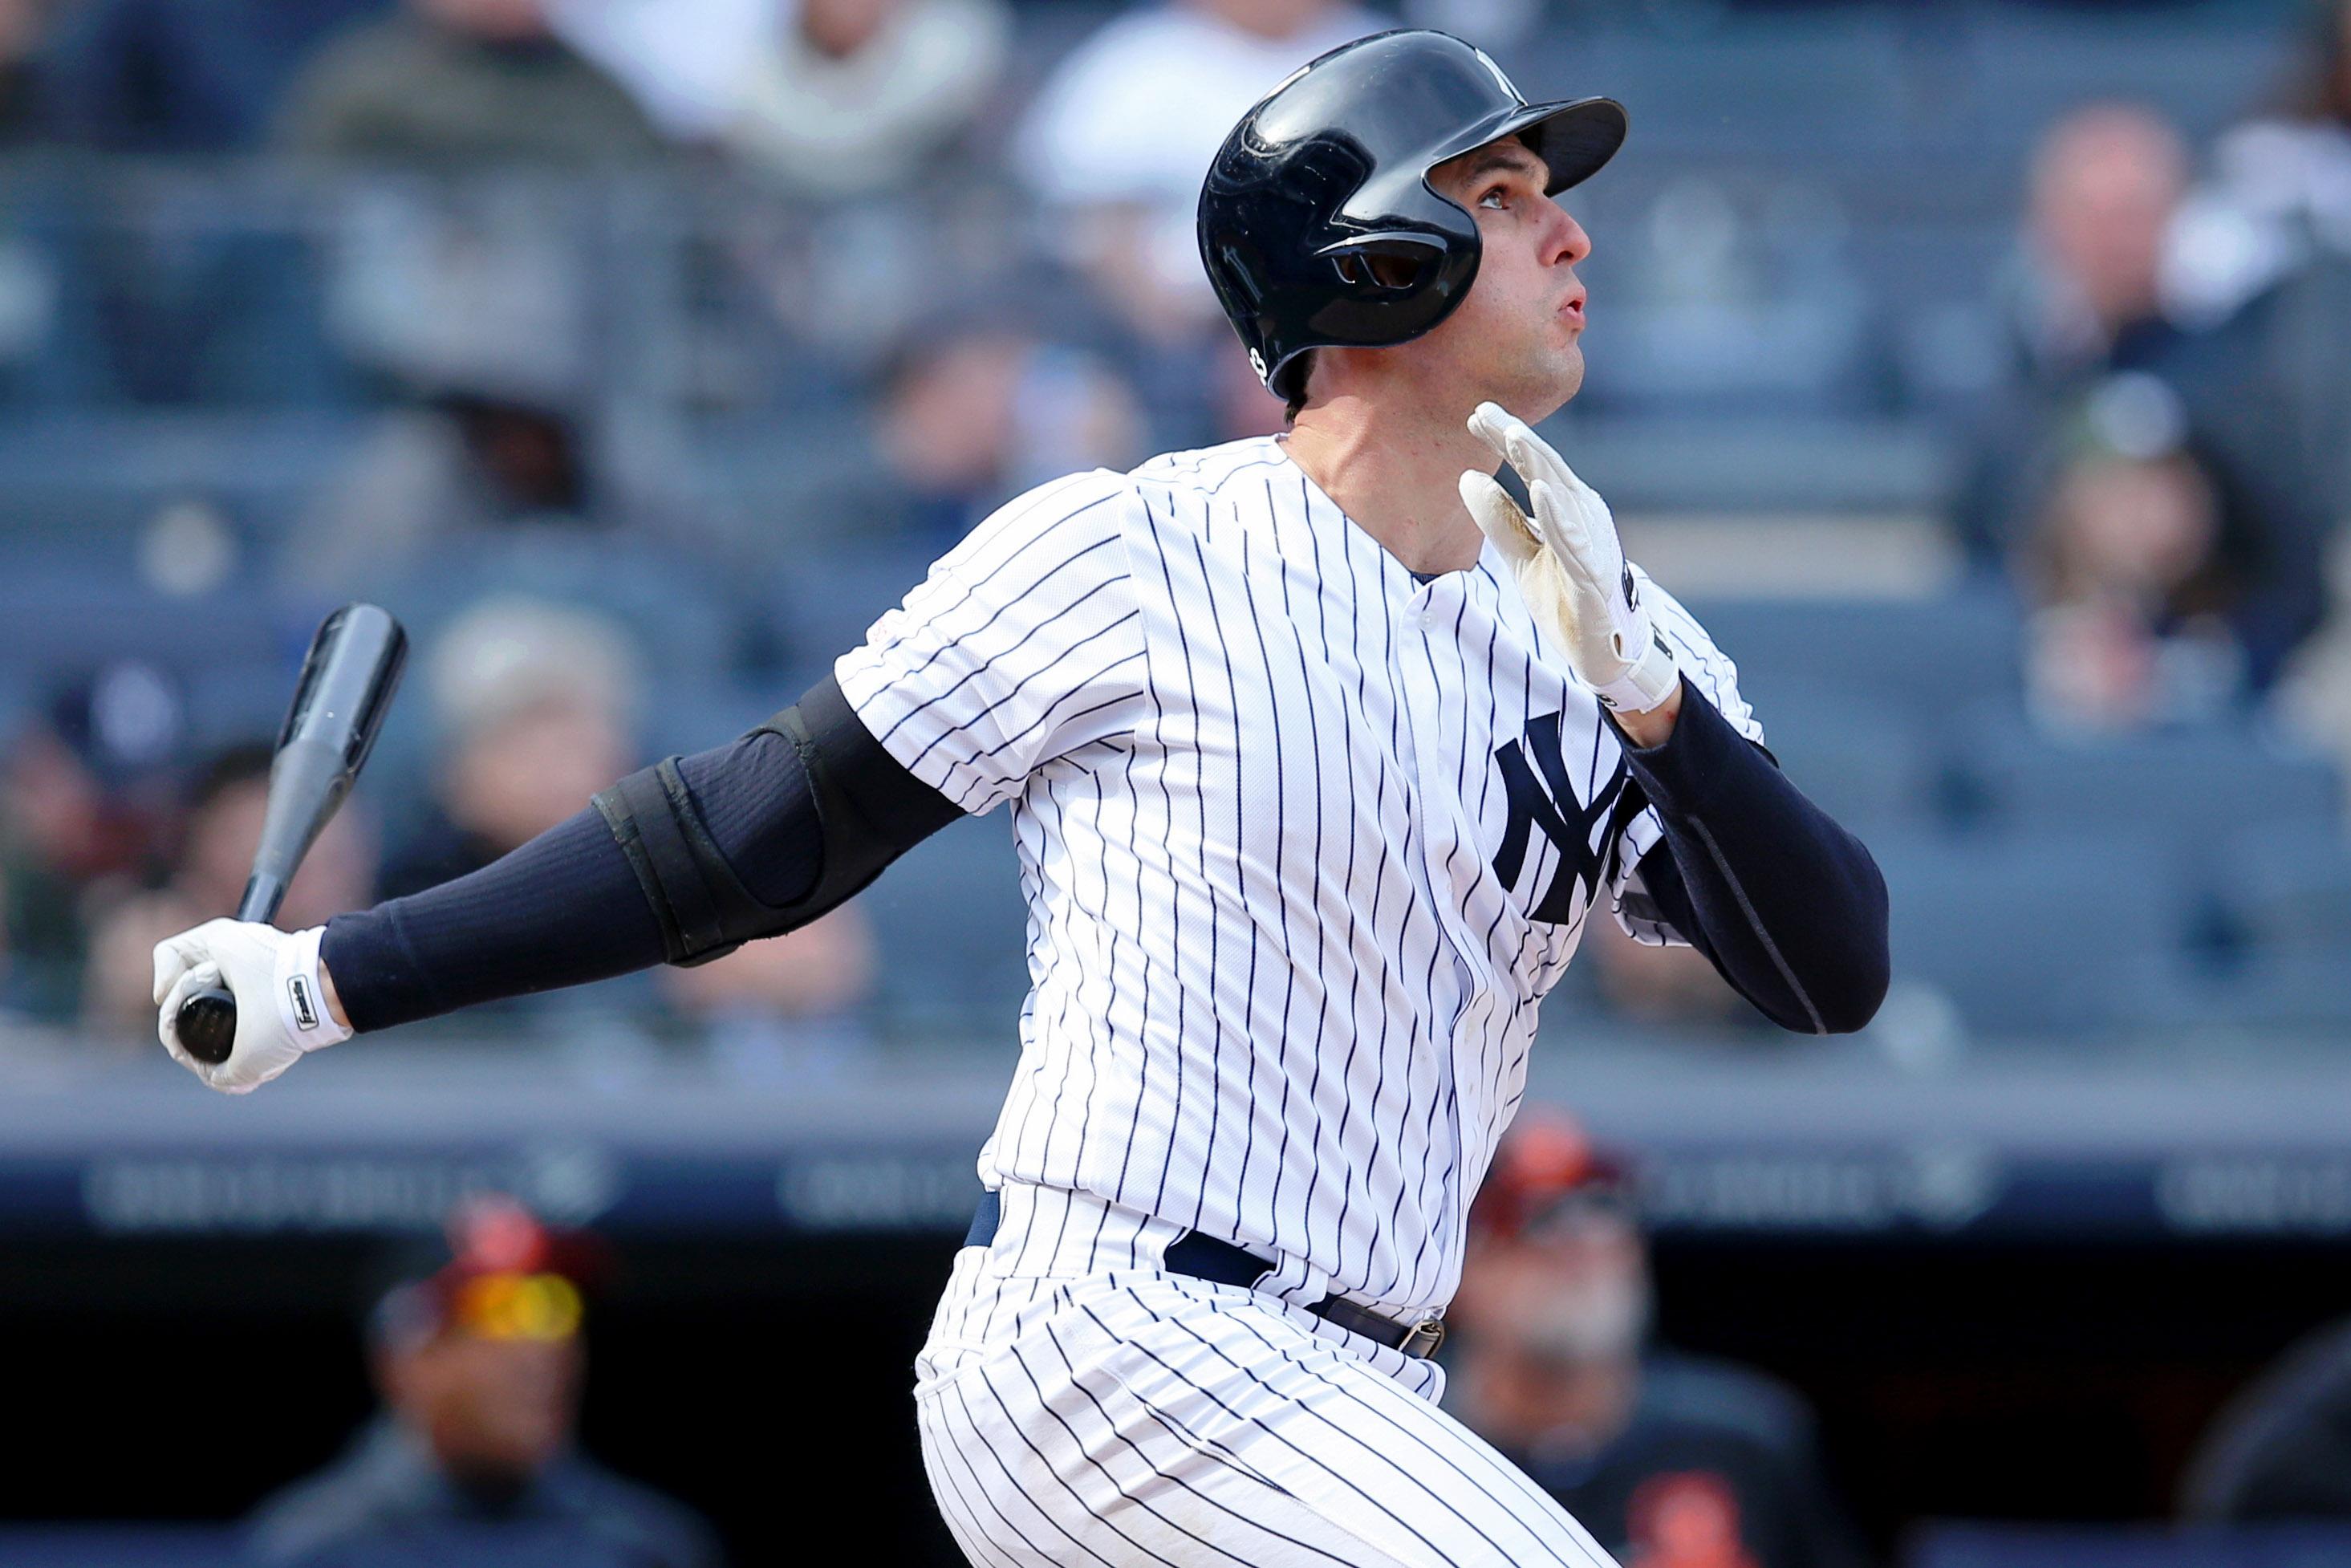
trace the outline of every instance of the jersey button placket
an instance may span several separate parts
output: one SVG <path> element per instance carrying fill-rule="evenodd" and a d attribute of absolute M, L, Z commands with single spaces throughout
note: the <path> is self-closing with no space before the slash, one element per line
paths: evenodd
<path fill-rule="evenodd" d="M 1409 705 L 1406 727 L 1426 883 L 1438 906 L 1431 911 L 1455 973 L 1464 988 L 1458 1002 L 1468 1005 L 1478 970 L 1468 960 L 1450 901 L 1456 891 L 1448 880 L 1446 861 L 1455 848 L 1455 828 L 1462 820 L 1458 760 L 1467 693 L 1447 687 L 1438 674 L 1459 667 L 1451 644 L 1454 626 L 1462 618 L 1465 575 L 1454 572 L 1420 586 L 1413 600 L 1411 619 L 1421 635 L 1399 641 L 1396 655 L 1398 685 Z M 1463 1004 L 1439 1037 L 1445 1047 L 1445 1073 L 1448 1082 L 1459 1076 L 1463 1061 L 1476 1057 L 1476 1036 L 1467 1027 L 1472 1008 Z M 1451 1126 L 1456 1169 L 1465 1154 L 1460 1104 L 1456 1103 Z M 1439 1244 L 1451 1247 L 1458 1240 L 1458 1212 L 1439 1222 Z M 1457 1212 L 1463 1200 L 1457 1190 L 1454 1204 Z"/>

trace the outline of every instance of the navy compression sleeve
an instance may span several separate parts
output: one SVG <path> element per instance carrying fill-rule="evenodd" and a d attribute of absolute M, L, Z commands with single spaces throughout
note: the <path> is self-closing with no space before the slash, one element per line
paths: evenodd
<path fill-rule="evenodd" d="M 486 1001 L 584 983 L 660 964 L 665 956 L 662 933 L 638 876 L 602 815 L 591 807 L 486 867 L 434 888 L 329 921 L 320 952 L 347 1016 L 362 1033 Z M 813 726 L 819 766 L 862 810 L 859 821 L 826 822 L 799 750 L 786 737 L 765 729 L 680 760 L 679 770 L 726 862 L 753 894 L 770 906 L 794 905 L 818 887 L 829 853 L 896 855 L 962 812 L 908 774 L 852 717 Z M 846 714 L 830 678 L 801 700 L 804 713 Z"/>
<path fill-rule="evenodd" d="M 1625 743 L 1629 770 L 1658 811 L 1666 839 L 1640 862 L 1641 882 L 1659 914 L 1764 1014 L 1785 1029 L 1812 1033 L 1848 1032 L 1873 1018 L 1889 983 L 1888 907 L 1884 879 L 1865 847 L 1812 801 L 1685 678 L 1683 704 L 1673 732 L 1660 747 L 1645 750 Z"/>

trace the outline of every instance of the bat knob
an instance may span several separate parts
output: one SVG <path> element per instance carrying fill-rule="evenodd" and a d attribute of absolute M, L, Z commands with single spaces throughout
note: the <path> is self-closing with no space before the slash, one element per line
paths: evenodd
<path fill-rule="evenodd" d="M 225 1062 L 234 1050 L 238 1009 L 234 995 L 225 988 L 214 987 L 189 995 L 182 1002 L 176 1015 L 175 1032 L 183 1050 L 195 1060 L 212 1067 Z"/>

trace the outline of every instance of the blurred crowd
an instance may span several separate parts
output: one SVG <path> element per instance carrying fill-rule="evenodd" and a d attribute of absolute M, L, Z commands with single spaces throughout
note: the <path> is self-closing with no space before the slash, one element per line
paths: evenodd
<path fill-rule="evenodd" d="M 990 0 L 0 0 L 0 563 L 175 601 L 252 590 L 277 645 L 226 671 L 68 646 L 0 680 L 10 731 L 0 785 L 1 1005 L 16 1017 L 134 1038 L 145 1032 L 145 948 L 158 935 L 234 904 L 263 793 L 271 720 L 304 626 L 342 597 L 385 602 L 418 633 L 414 685 L 373 779 L 313 855 L 282 919 L 298 923 L 485 864 L 652 756 L 717 743 L 786 702 L 938 552 L 1012 493 L 1067 471 L 1280 428 L 1201 280 L 1189 229 L 1200 171 L 1246 103 L 1316 52 L 1397 21 L 1451 27 L 1496 50 L 1532 91 L 1615 89 L 1584 31 L 1651 27 L 1658 59 L 1702 61 L 1712 8 L 1511 0 L 1153 0 L 1094 6 Z M 1798 202 L 1745 220 L 1729 190 L 1677 177 L 1640 212 L 1597 187 L 1593 375 L 1563 441 L 1625 419 L 1782 406 L 1795 392 L 1842 416 L 1924 418 L 1956 458 L 1942 523 L 1967 570 L 2023 606 L 2022 700 L 2053 736 L 2283 719 L 2351 756 L 2351 636 L 2336 614 L 2351 474 L 2351 4 L 2312 4 L 2305 47 L 2229 130 L 2192 137 L 2161 99 L 2090 99 L 2027 129 L 2008 235 L 1949 298 L 1879 335 L 1916 344 L 1959 320 L 1963 341 L 1921 373 L 1878 366 L 1844 316 L 1838 222 Z M 857 910 L 712 966 L 517 1007 L 516 1019 L 622 1018 L 715 1040 L 747 1064 L 838 1065 L 870 1030 L 878 942 Z M 332 410 L 329 424 L 229 456 L 205 484 L 141 490 L 136 512 L 104 527 L 47 518 L 50 490 L 10 485 L 10 451 L 47 484 L 99 488 L 151 462 L 99 445 L 110 411 L 244 411 Z M 1632 1020 L 1739 1032 L 1753 1020 L 1689 954 L 1635 947 L 1600 922 L 1573 1001 Z M 1684 399 L 1658 378 L 1702 342 L 1735 372 Z M 1933 6 L 1897 13 L 1930 47 Z"/>

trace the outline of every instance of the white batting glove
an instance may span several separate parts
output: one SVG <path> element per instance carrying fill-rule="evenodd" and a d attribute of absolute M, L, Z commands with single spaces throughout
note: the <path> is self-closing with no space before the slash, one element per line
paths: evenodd
<path fill-rule="evenodd" d="M 1612 710 L 1646 711 L 1662 706 L 1678 686 L 1679 671 L 1640 598 L 1608 507 L 1529 426 L 1491 402 L 1479 404 L 1467 427 L 1519 473 L 1534 504 L 1531 520 L 1491 475 L 1470 469 L 1459 478 L 1460 495 L 1475 520 L 1513 569 L 1522 597 L 1542 627 L 1566 652 L 1574 675 Z"/>
<path fill-rule="evenodd" d="M 325 1002 L 318 956 L 323 925 L 288 934 L 264 924 L 215 919 L 159 944 L 154 950 L 154 998 L 160 1008 L 159 1036 L 169 1053 L 213 1089 L 228 1093 L 246 1093 L 282 1073 L 306 1052 L 347 1040 L 353 1031 L 336 1021 Z M 176 1018 L 182 1001 L 193 993 L 224 982 L 236 1001 L 236 1028 L 231 1055 L 218 1066 L 204 1064 L 188 1054 L 176 1037 Z"/>

